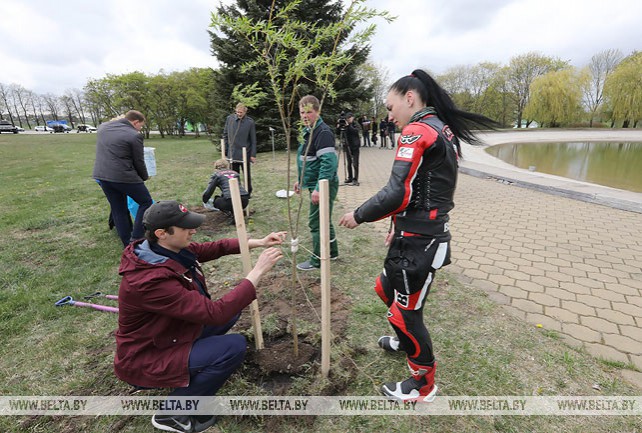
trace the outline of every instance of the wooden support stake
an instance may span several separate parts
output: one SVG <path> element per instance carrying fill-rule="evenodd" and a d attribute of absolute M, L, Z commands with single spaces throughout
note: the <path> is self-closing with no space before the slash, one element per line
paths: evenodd
<path fill-rule="evenodd" d="M 248 160 L 247 152 L 247 148 L 243 147 L 242 149 L 243 153 L 243 160 L 244 182 L 244 186 L 245 190 L 249 192 L 248 166 L 250 163 Z M 246 216 L 249 217 L 250 213 L 250 208 L 249 203 L 248 201 L 248 206 L 246 207 L 245 212 Z"/>
<path fill-rule="evenodd" d="M 238 179 L 232 178 L 229 182 L 233 208 L 242 259 L 243 271 L 247 275 L 252 269 L 251 257 L 250 255 L 241 199 Z M 257 350 L 261 350 L 264 346 L 261 323 L 258 301 L 254 300 L 250 306 L 252 323 L 254 331 L 255 341 L 255 346 Z"/>
<path fill-rule="evenodd" d="M 221 138 L 220 144 L 221 146 L 221 159 L 226 159 L 225 147 L 225 143 L 224 138 Z"/>
<path fill-rule="evenodd" d="M 323 377 L 328 377 L 330 366 L 331 344 L 331 295 L 330 282 L 331 278 L 330 267 L 330 253 L 329 248 L 330 244 L 329 197 L 329 184 L 328 180 L 321 180 L 319 183 L 319 191 L 320 195 L 319 206 L 320 230 L 321 292 L 321 368 Z"/>

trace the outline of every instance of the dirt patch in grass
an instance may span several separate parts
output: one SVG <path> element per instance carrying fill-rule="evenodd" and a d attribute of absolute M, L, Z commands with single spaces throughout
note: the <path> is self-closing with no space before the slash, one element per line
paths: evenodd
<path fill-rule="evenodd" d="M 253 381 L 272 394 L 287 395 L 294 377 L 302 377 L 313 380 L 318 373 L 321 355 L 321 304 L 320 281 L 317 275 L 310 276 L 302 274 L 293 290 L 290 275 L 276 275 L 264 278 L 260 283 L 259 308 L 263 330 L 264 349 L 256 351 L 250 313 L 243 314 L 234 328 L 246 330 L 249 346 L 244 371 L 253 371 Z M 345 336 L 352 302 L 343 292 L 333 287 L 331 291 L 331 310 L 332 336 L 334 340 Z M 345 387 L 333 382 L 332 377 L 324 392 L 338 393 Z M 295 356 L 292 332 L 293 324 L 298 336 L 298 355 Z M 212 281 L 210 287 L 221 287 L 216 282 Z M 223 293 L 214 293 L 213 298 L 221 295 Z"/>
<path fill-rule="evenodd" d="M 189 209 L 194 212 L 205 215 L 205 220 L 198 230 L 209 233 L 214 233 L 228 230 L 230 228 L 232 219 L 227 213 L 220 211 L 210 211 L 201 206 L 196 206 Z"/>

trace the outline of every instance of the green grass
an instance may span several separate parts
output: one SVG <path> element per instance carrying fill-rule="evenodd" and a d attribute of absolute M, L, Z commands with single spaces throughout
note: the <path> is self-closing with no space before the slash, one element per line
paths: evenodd
<path fill-rule="evenodd" d="M 115 379 L 112 369 L 116 315 L 72 307 L 55 308 L 54 302 L 67 294 L 77 299 L 94 292 L 116 293 L 119 281 L 117 270 L 122 249 L 115 233 L 107 229 L 108 205 L 98 185 L 91 179 L 95 136 L 84 134 L 0 136 L 0 258 L 0 388 L 3 395 L 127 395 L 132 389 Z M 510 317 L 481 291 L 459 283 L 447 271 L 439 273 L 425 309 L 439 364 L 437 376 L 442 395 L 639 395 L 640 391 L 620 379 L 619 371 L 628 366 L 598 360 L 563 343 L 555 334 Z M 342 260 L 333 263 L 333 287 L 349 295 L 352 303 L 347 333 L 333 346 L 331 382 L 343 390 L 342 395 L 378 395 L 378 387 L 385 380 L 406 378 L 407 370 L 403 357 L 384 354 L 376 346 L 377 336 L 390 332 L 385 316 L 386 309 L 373 292 L 373 280 L 381 269 L 384 252 L 381 237 L 366 225 L 355 230 L 338 229 Z M 225 432 L 492 432 L 641 432 L 642 420 L 632 417 L 559 417 L 459 416 L 417 417 L 348 416 L 342 417 L 226 417 L 218 425 Z M 219 150 L 206 139 L 147 139 L 146 145 L 155 147 L 159 173 L 146 184 L 155 199 L 176 199 L 193 206 L 198 204 Z M 259 237 L 273 230 L 287 229 L 285 202 L 274 197 L 275 190 L 285 188 L 286 157 L 282 152 L 273 163 L 271 154 L 259 155 L 259 163 L 253 167 L 255 191 L 251 206 L 254 213 L 247 225 L 251 234 Z M 0 417 L 1 432 L 152 432 L 148 416 L 120 417 L 4 417 Z M 226 257 L 206 267 L 212 284 L 231 284 L 242 275 L 239 257 Z M 266 394 L 246 367 L 221 390 L 222 395 Z M 291 395 L 317 394 L 329 384 L 318 376 L 318 365 L 307 376 L 294 378 Z M 235 236 L 234 227 L 226 226 L 215 232 L 199 232 L 197 241 Z M 278 325 L 273 317 L 265 317 L 264 329 L 274 333 Z M 288 275 L 291 267 L 287 260 L 277 266 L 275 272 Z M 309 243 L 304 215 L 300 238 Z M 335 220 L 346 209 L 336 205 Z"/>

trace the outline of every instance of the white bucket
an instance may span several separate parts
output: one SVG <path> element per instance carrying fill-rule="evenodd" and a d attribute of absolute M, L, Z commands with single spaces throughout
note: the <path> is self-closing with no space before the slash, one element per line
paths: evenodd
<path fill-rule="evenodd" d="M 156 167 L 155 152 L 155 148 L 151 147 L 144 147 L 144 159 L 149 176 L 154 176 L 157 174 Z"/>

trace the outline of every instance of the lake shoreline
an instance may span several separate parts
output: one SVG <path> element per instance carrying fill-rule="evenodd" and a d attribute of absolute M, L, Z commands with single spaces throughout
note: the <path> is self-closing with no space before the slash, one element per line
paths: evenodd
<path fill-rule="evenodd" d="M 460 163 L 460 172 L 478 177 L 495 179 L 502 182 L 566 197 L 634 212 L 642 213 L 642 193 L 638 193 L 538 172 L 532 172 L 509 164 L 487 153 L 485 149 L 489 146 L 506 143 L 542 143 L 574 141 L 642 141 L 642 129 L 529 129 L 527 130 L 516 130 L 485 132 L 478 134 L 484 145 L 478 146 L 462 143 L 463 159 Z"/>

